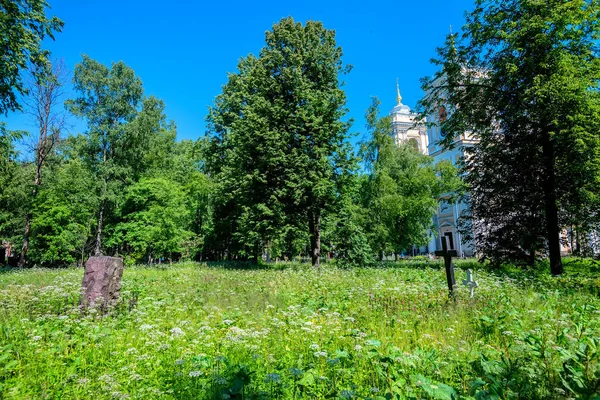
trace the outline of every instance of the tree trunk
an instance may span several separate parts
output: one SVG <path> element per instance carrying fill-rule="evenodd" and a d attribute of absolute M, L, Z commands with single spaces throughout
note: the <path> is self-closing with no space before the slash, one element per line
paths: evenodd
<path fill-rule="evenodd" d="M 101 239 L 103 224 L 103 215 L 105 207 L 105 203 L 103 201 L 99 212 L 97 231 L 96 236 L 96 241 L 95 246 L 94 255 L 97 256 L 101 255 Z"/>
<path fill-rule="evenodd" d="M 548 132 L 543 132 L 542 148 L 546 174 L 544 185 L 545 209 L 547 237 L 549 251 L 550 267 L 552 275 L 559 275 L 563 273 L 563 268 L 560 251 L 560 231 L 558 219 L 558 211 L 555 186 L 554 151 L 550 136 Z"/>
<path fill-rule="evenodd" d="M 266 263 L 271 263 L 271 240 L 267 241 L 266 254 Z"/>
<path fill-rule="evenodd" d="M 311 250 L 312 266 L 317 268 L 320 267 L 320 215 L 318 211 L 311 210 L 309 217 L 309 226 L 311 246 Z"/>
<path fill-rule="evenodd" d="M 19 269 L 20 268 L 24 267 L 26 254 L 28 250 L 29 244 L 29 237 L 31 225 L 31 220 L 32 216 L 29 212 L 26 217 L 25 227 L 24 231 L 23 242 L 22 248 L 18 264 Z"/>
<path fill-rule="evenodd" d="M 536 253 L 535 246 L 532 246 L 529 252 L 528 266 L 533 267 L 535 266 L 535 257 Z"/>

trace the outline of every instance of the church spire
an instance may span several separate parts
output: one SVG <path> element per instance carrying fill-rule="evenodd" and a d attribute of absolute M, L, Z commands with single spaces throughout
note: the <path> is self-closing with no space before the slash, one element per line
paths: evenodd
<path fill-rule="evenodd" d="M 396 99 L 399 106 L 401 104 L 402 96 L 401 96 L 398 82 L 398 78 L 396 79 L 397 93 L 397 97 Z"/>

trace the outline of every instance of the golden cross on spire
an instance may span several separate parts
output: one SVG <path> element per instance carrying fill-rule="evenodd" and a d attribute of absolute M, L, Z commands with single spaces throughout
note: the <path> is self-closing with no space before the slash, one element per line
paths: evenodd
<path fill-rule="evenodd" d="M 402 96 L 401 96 L 398 82 L 398 78 L 396 79 L 397 93 L 397 102 L 399 106 L 401 104 Z"/>

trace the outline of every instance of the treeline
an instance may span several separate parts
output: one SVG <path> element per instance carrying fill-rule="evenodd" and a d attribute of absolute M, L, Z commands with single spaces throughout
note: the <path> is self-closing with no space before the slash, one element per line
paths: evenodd
<path fill-rule="evenodd" d="M 431 159 L 408 146 L 395 146 L 389 117 L 380 118 L 376 98 L 367 113 L 368 137 L 357 154 L 351 146 L 345 96 L 340 77 L 351 69 L 342 62 L 342 48 L 335 43 L 335 34 L 317 22 L 298 23 L 287 17 L 266 33 L 266 44 L 259 55 L 243 58 L 209 111 L 207 135 L 195 141 L 176 141 L 176 125 L 166 117 L 162 100 L 145 95 L 140 78 L 123 61 L 106 66 L 86 56 L 75 66 L 72 81 L 75 96 L 65 100 L 61 92 L 67 82 L 63 66 L 47 61 L 29 67 L 19 108 L 31 115 L 39 129 L 35 135 L 11 131 L 1 126 L 0 239 L 18 265 L 59 266 L 81 263 L 90 255 L 119 255 L 131 262 L 152 262 L 184 259 L 242 260 L 310 258 L 316 266 L 325 255 L 351 264 L 366 265 L 385 254 L 396 253 L 428 242 L 439 197 L 460 187 L 451 164 L 433 165 Z M 82 133 L 65 137 L 65 112 L 82 119 L 88 128 Z M 23 150 L 28 142 L 34 142 L 30 151 Z"/>
<path fill-rule="evenodd" d="M 567 244 L 579 255 L 597 255 L 600 251 L 600 108 L 599 5 L 593 1 L 553 0 L 547 2 L 476 0 L 474 11 L 467 13 L 462 35 L 450 34 L 433 61 L 439 71 L 422 81 L 425 96 L 418 105 L 430 128 L 439 133 L 442 149 L 451 149 L 459 139 L 466 140 L 459 177 L 450 163 L 434 165 L 431 158 L 393 141 L 389 117 L 380 117 L 377 99 L 367 111 L 367 133 L 358 150 L 351 145 L 343 78 L 352 68 L 343 62 L 343 49 L 336 43 L 335 33 L 318 22 L 297 23 L 291 18 L 283 19 L 267 32 L 260 54 L 243 57 L 209 110 L 207 134 L 196 141 L 176 141 L 175 124 L 167 119 L 161 100 L 145 96 L 140 79 L 122 61 L 107 67 L 85 56 L 76 67 L 72 79 L 75 95 L 64 103 L 61 93 L 66 81 L 60 65 L 50 65 L 49 54 L 40 48 L 41 40 L 62 28 L 61 20 L 45 18 L 45 0 L 4 1 L 0 7 L 10 18 L 0 19 L 0 30 L 7 44 L 0 67 L 0 113 L 26 110 L 39 129 L 29 135 L 0 126 L 0 241 L 21 265 L 63 265 L 78 262 L 93 254 L 122 255 L 132 262 L 175 259 L 248 260 L 307 257 L 316 265 L 327 255 L 350 265 L 366 265 L 386 255 L 428 243 L 439 198 L 464 200 L 468 211 L 459 217 L 463 238 L 471 241 L 478 256 L 496 263 L 513 262 L 531 265 L 548 256 L 553 275 L 563 273 L 561 254 Z M 65 138 L 64 111 L 84 120 L 87 131 Z M 32 151 L 23 151 L 23 140 L 33 141 Z"/>

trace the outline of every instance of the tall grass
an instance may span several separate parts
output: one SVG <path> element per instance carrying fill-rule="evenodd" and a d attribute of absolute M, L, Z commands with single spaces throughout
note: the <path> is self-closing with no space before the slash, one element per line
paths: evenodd
<path fill-rule="evenodd" d="M 473 300 L 462 286 L 455 301 L 448 298 L 444 271 L 440 266 L 412 268 L 408 265 L 386 264 L 385 268 L 361 269 L 338 269 L 330 266 L 317 271 L 298 263 L 281 270 L 232 268 L 231 264 L 212 265 L 187 263 L 164 267 L 136 267 L 125 269 L 120 303 L 106 315 L 96 310 L 81 310 L 78 306 L 82 269 L 0 272 L 0 397 L 10 399 L 148 399 L 175 398 L 180 399 L 407 398 L 515 398 L 532 399 L 600 396 L 600 375 L 598 339 L 600 335 L 600 300 L 594 289 L 595 272 L 583 268 L 556 280 L 540 272 L 474 272 L 479 285 Z M 464 280 L 464 272 L 457 268 L 457 282 Z"/>

